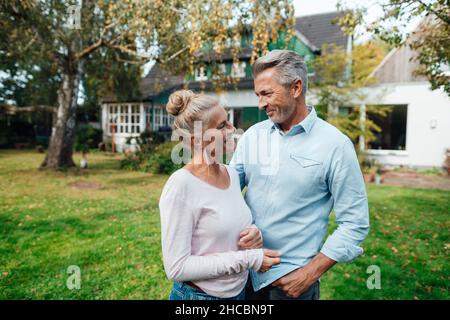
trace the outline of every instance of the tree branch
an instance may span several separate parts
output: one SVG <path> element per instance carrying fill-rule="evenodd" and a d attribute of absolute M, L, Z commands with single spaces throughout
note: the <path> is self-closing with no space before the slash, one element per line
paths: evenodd
<path fill-rule="evenodd" d="M 424 6 L 432 13 L 444 22 L 450 25 L 450 18 L 447 16 L 445 16 L 438 12 L 432 8 L 432 5 L 426 4 L 422 1 L 418 0 L 418 2 Z"/>
<path fill-rule="evenodd" d="M 79 52 L 75 54 L 75 60 L 79 61 L 80 60 L 90 53 L 95 50 L 103 44 L 103 42 L 102 38 L 101 38 L 91 45 L 83 49 Z"/>
<path fill-rule="evenodd" d="M 0 104 L 0 113 L 14 114 L 17 113 L 35 112 L 40 111 L 48 112 L 52 113 L 56 112 L 57 108 L 53 106 L 45 105 L 41 105 L 29 106 L 19 107 L 12 105 Z"/>
<path fill-rule="evenodd" d="M 103 41 L 103 44 L 109 48 L 111 49 L 115 49 L 128 54 L 138 59 L 145 60 L 149 59 L 148 58 L 148 57 L 140 55 L 135 51 L 130 49 L 125 46 L 117 45 L 115 45 L 109 42 Z"/>
<path fill-rule="evenodd" d="M 188 47 L 185 47 L 183 48 L 171 56 L 166 60 L 163 62 L 168 62 L 172 60 L 188 49 Z"/>

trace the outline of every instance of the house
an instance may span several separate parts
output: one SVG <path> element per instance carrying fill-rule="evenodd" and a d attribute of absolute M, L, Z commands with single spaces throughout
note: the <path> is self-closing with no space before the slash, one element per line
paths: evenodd
<path fill-rule="evenodd" d="M 406 44 L 398 48 L 392 50 L 372 72 L 372 76 L 377 79 L 377 84 L 367 89 L 367 95 L 362 110 L 367 105 L 388 107 L 391 111 L 386 118 L 371 119 L 382 128 L 376 140 L 366 146 L 362 140 L 359 149 L 365 149 L 369 157 L 387 166 L 403 166 L 415 168 L 443 167 L 446 157 L 447 149 L 450 149 L 450 98 L 442 89 L 431 91 L 429 83 L 425 77 L 415 75 L 414 72 L 419 65 L 417 61 L 413 59 L 415 52 Z M 361 116 L 365 116 L 363 111 Z"/>
<path fill-rule="evenodd" d="M 105 99 L 102 103 L 102 126 L 104 134 L 104 140 L 110 140 L 114 129 L 114 140 L 118 150 L 122 151 L 127 142 L 130 138 L 139 136 L 144 130 L 163 131 L 169 131 L 174 119 L 164 110 L 169 96 L 173 91 L 182 88 L 188 88 L 195 91 L 202 91 L 210 95 L 215 96 L 226 106 L 230 120 L 236 128 L 245 130 L 255 123 L 267 119 L 266 114 L 257 108 L 258 102 L 253 90 L 253 82 L 250 61 L 252 51 L 251 46 L 252 34 L 244 31 L 241 37 L 241 50 L 238 63 L 234 63 L 230 50 L 226 51 L 219 61 L 208 55 L 196 65 L 195 74 L 183 77 L 170 74 L 156 63 L 141 82 L 142 101 L 121 102 Z M 338 12 L 329 13 L 300 17 L 296 19 L 295 35 L 289 43 L 288 48 L 297 52 L 303 56 L 308 66 L 310 78 L 315 75 L 312 66 L 315 56 L 320 55 L 320 49 L 323 44 L 329 44 L 333 43 L 350 51 L 352 46 L 351 38 L 343 33 L 335 22 L 342 13 Z M 226 84 L 219 94 L 214 90 L 215 74 L 212 68 L 216 68 L 225 76 L 235 81 Z M 278 40 L 269 44 L 269 50 L 280 48 L 284 46 L 283 35 Z"/>

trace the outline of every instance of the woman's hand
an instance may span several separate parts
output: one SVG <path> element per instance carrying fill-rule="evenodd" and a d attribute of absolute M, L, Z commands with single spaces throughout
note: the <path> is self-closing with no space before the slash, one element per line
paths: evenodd
<path fill-rule="evenodd" d="M 279 252 L 267 249 L 263 249 L 264 254 L 263 263 L 258 271 L 260 272 L 264 272 L 268 271 L 271 267 L 280 263 L 281 261 L 280 256 L 281 256 Z"/>
<path fill-rule="evenodd" d="M 241 231 L 240 236 L 240 238 L 238 243 L 239 249 L 243 250 L 248 249 L 257 249 L 262 248 L 263 242 L 261 234 L 258 228 L 254 227 L 250 227 Z"/>

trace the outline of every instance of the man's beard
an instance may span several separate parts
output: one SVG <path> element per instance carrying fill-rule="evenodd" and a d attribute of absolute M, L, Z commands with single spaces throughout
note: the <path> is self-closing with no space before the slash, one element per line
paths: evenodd
<path fill-rule="evenodd" d="M 276 108 L 275 107 L 276 112 L 274 116 L 273 114 L 272 117 L 269 117 L 272 122 L 277 123 L 277 124 L 282 123 L 288 119 L 295 112 L 295 108 L 296 108 L 294 103 L 282 107 Z"/>

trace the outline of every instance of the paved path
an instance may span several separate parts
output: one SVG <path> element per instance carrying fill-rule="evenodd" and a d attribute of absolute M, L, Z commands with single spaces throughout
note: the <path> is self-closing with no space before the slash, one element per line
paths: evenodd
<path fill-rule="evenodd" d="M 383 184 L 389 185 L 393 185 L 409 187 L 414 188 L 433 188 L 437 189 L 450 190 L 450 176 L 441 176 L 427 175 L 415 172 L 387 172 L 384 176 Z"/>

